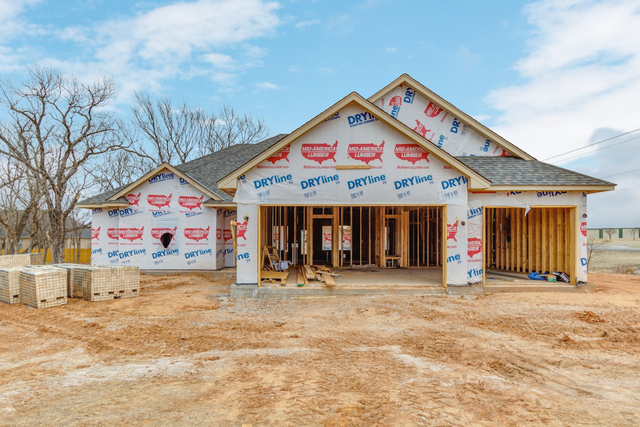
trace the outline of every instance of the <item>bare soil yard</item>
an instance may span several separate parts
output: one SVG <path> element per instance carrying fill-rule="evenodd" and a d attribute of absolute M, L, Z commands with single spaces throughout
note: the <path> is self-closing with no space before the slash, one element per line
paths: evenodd
<path fill-rule="evenodd" d="M 501 294 L 469 300 L 446 297 L 377 296 L 371 297 L 310 298 L 282 301 L 245 299 L 231 300 L 225 296 L 232 278 L 212 280 L 197 276 L 143 276 L 143 290 L 140 298 L 93 303 L 72 299 L 67 306 L 41 310 L 0 304 L 0 424 L 16 426 L 51 425 L 147 425 L 280 426 L 431 425 L 600 425 L 640 426 L 640 277 L 592 274 L 589 280 L 599 285 L 596 294 Z"/>

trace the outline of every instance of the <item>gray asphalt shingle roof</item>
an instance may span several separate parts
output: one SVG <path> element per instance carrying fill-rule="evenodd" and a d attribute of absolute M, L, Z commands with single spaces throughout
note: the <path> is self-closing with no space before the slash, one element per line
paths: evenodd
<path fill-rule="evenodd" d="M 207 188 L 223 200 L 228 202 L 232 201 L 232 197 L 218 188 L 217 182 L 269 148 L 288 135 L 284 134 L 280 134 L 256 144 L 242 144 L 234 145 L 225 149 L 199 158 L 178 166 L 176 168 L 194 179 L 199 183 Z"/>
<path fill-rule="evenodd" d="M 525 160 L 514 157 L 476 156 L 458 156 L 456 158 L 491 182 L 495 186 L 530 186 L 534 185 L 541 186 L 592 186 L 615 185 L 606 181 L 535 160 Z"/>
<path fill-rule="evenodd" d="M 288 134 L 280 134 L 255 144 L 237 144 L 216 152 L 185 163 L 175 168 L 197 182 L 222 199 L 223 202 L 231 202 L 233 198 L 229 195 L 218 188 L 217 182 L 235 170 L 277 143 Z M 90 197 L 78 203 L 82 204 L 100 204 L 105 202 L 111 197 L 128 185 L 126 185 L 98 195 Z M 116 201 L 120 201 L 127 202 L 125 198 L 120 198 Z"/>

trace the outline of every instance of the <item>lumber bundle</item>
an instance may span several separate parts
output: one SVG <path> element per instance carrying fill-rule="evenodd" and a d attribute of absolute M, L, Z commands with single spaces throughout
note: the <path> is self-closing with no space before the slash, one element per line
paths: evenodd
<path fill-rule="evenodd" d="M 0 301 L 4 303 L 11 304 L 20 303 L 20 273 L 21 269 L 17 267 L 10 267 L 8 268 L 0 269 Z"/>
<path fill-rule="evenodd" d="M 20 299 L 23 304 L 39 309 L 63 305 L 67 303 L 67 278 L 65 270 L 56 267 L 40 266 L 36 268 L 32 266 L 31 268 L 25 268 L 20 271 Z"/>

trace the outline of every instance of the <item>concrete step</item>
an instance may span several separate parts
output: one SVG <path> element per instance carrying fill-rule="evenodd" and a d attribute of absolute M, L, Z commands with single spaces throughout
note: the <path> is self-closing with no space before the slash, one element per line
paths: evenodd
<path fill-rule="evenodd" d="M 446 288 L 440 287 L 407 288 L 375 287 L 355 287 L 351 288 L 338 286 L 333 288 L 288 287 L 260 287 L 249 285 L 234 285 L 230 286 L 230 297 L 252 297 L 262 299 L 292 299 L 297 298 L 320 297 L 350 296 L 355 295 L 410 295 L 414 296 L 431 295 L 448 295 Z"/>

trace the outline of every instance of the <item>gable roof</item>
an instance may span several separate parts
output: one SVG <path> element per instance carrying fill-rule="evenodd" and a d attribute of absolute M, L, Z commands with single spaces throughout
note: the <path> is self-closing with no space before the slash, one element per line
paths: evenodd
<path fill-rule="evenodd" d="M 433 143 L 415 132 L 406 125 L 392 117 L 381 109 L 354 91 L 348 95 L 297 129 L 257 156 L 247 161 L 240 167 L 236 169 L 217 182 L 219 188 L 231 194 L 235 192 L 238 177 L 244 174 L 265 160 L 309 131 L 332 115 L 350 104 L 355 104 L 372 114 L 381 121 L 412 141 L 430 152 L 434 156 L 456 169 L 469 178 L 468 189 L 483 189 L 489 187 L 490 181 L 483 177 L 450 154 Z"/>
<path fill-rule="evenodd" d="M 190 182 L 195 182 L 208 190 L 205 194 L 210 195 L 204 205 L 221 205 L 232 202 L 232 197 L 217 187 L 216 182 L 223 177 L 243 164 L 249 159 L 259 154 L 286 136 L 286 134 L 280 134 L 255 144 L 236 144 L 221 150 L 201 157 L 172 168 Z M 114 197 L 120 193 L 126 193 L 142 183 L 147 178 L 154 175 L 154 171 L 162 170 L 159 166 L 141 178 L 130 184 L 116 188 L 83 200 L 76 205 L 81 208 L 92 208 L 106 206 L 125 206 L 129 205 L 124 197 Z"/>
<path fill-rule="evenodd" d="M 554 187 L 560 187 L 564 190 L 580 190 L 590 192 L 595 192 L 613 190 L 616 184 L 539 161 L 535 160 L 525 160 L 514 157 L 468 156 L 460 156 L 456 158 L 491 181 L 490 191 L 518 189 L 529 190 L 550 190 Z"/>
<path fill-rule="evenodd" d="M 405 73 L 371 96 L 368 100 L 374 103 L 387 93 L 399 85 L 404 84 L 408 86 L 430 101 L 432 101 L 445 110 L 459 118 L 464 123 L 471 126 L 474 130 L 508 151 L 514 156 L 527 160 L 535 160 L 535 158 L 502 137 L 441 97 Z"/>
<path fill-rule="evenodd" d="M 205 194 L 211 197 L 215 200 L 220 200 L 220 197 L 214 193 L 209 189 L 198 182 L 197 180 L 181 171 L 175 167 L 167 163 L 162 163 L 132 183 L 127 186 L 123 187 L 108 199 L 110 201 L 123 197 L 129 192 L 163 170 L 167 169 L 176 175 L 188 181 L 193 186 L 197 188 Z"/>

